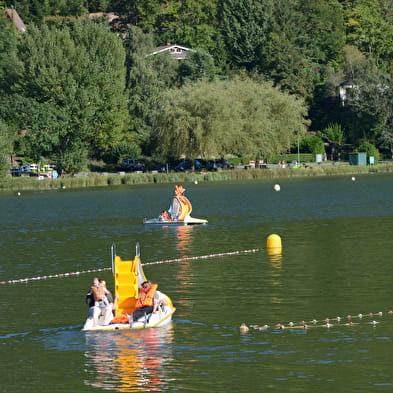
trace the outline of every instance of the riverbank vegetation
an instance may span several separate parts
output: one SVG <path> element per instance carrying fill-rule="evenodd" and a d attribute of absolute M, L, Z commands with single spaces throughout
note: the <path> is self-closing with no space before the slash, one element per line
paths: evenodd
<path fill-rule="evenodd" d="M 135 1 L 112 0 L 98 1 L 75 0 L 71 2 L 56 0 L 33 3 L 29 0 L 16 0 L 12 3 L 27 27 L 18 31 L 14 17 L 8 18 L 1 11 L 0 22 L 0 177 L 8 174 L 10 162 L 54 165 L 59 173 L 70 176 L 86 169 L 93 159 L 116 167 L 124 157 L 163 163 L 184 159 L 204 159 L 246 156 L 251 160 L 272 160 L 273 156 L 298 151 L 325 156 L 331 160 L 340 160 L 347 151 L 365 151 L 376 160 L 393 158 L 393 44 L 393 12 L 389 0 L 263 0 Z M 4 11 L 5 3 L 0 1 L 0 10 Z"/>
<path fill-rule="evenodd" d="M 118 186 L 122 185 L 178 183 L 200 182 L 241 181 L 258 180 L 262 181 L 277 180 L 285 178 L 297 178 L 306 177 L 329 176 L 358 175 L 372 173 L 393 173 L 393 164 L 380 164 L 375 166 L 330 165 L 322 165 L 295 167 L 259 169 L 239 169 L 225 170 L 214 172 L 195 172 L 185 173 L 181 172 L 165 173 L 143 173 L 121 174 L 97 174 L 93 173 L 82 176 L 67 177 L 63 178 L 37 180 L 37 178 L 23 177 L 10 177 L 0 180 L 0 191 L 44 190 L 95 187 Z"/>

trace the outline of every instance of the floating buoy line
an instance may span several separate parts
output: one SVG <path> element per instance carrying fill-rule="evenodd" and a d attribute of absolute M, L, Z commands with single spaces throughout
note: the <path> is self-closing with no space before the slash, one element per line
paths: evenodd
<path fill-rule="evenodd" d="M 244 323 L 240 324 L 239 331 L 242 333 L 247 333 L 251 330 L 261 331 L 274 330 L 297 329 L 307 330 L 311 328 L 327 328 L 327 329 L 335 327 L 350 327 L 358 325 L 361 323 L 368 324 L 374 326 L 381 322 L 380 318 L 386 315 L 393 316 L 393 310 L 390 310 L 385 313 L 381 312 L 374 313 L 372 312 L 365 314 L 361 313 L 353 315 L 349 314 L 345 317 L 338 316 L 333 318 L 326 318 L 322 320 L 318 320 L 314 319 L 310 321 L 290 322 L 285 323 L 278 323 L 271 325 L 266 324 L 262 325 L 257 325 L 253 324 L 248 326 Z"/>
<path fill-rule="evenodd" d="M 203 260 L 206 259 L 224 256 L 230 256 L 243 254 L 250 253 L 255 253 L 261 251 L 261 249 L 250 249 L 248 250 L 234 251 L 211 254 L 200 256 L 186 257 L 164 260 L 148 262 L 141 265 L 144 266 L 154 265 L 168 263 L 179 263 L 187 261 Z M 5 281 L 0 281 L 0 284 L 9 284 L 24 283 L 32 281 L 44 280 L 48 279 L 57 278 L 62 278 L 80 275 L 84 274 L 102 272 L 111 270 L 111 267 L 104 267 L 106 268 L 101 268 L 72 272 L 54 274 L 35 277 L 16 279 Z"/>

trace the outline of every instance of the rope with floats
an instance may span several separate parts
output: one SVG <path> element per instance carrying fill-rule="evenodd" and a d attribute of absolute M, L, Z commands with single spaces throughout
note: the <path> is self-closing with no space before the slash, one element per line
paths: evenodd
<path fill-rule="evenodd" d="M 247 333 L 251 330 L 261 331 L 274 330 L 299 329 L 306 330 L 318 327 L 323 328 L 327 328 L 347 326 L 351 327 L 359 324 L 362 322 L 375 326 L 381 322 L 378 317 L 381 317 L 385 314 L 381 311 L 376 313 L 372 312 L 364 314 L 360 313 L 356 315 L 349 314 L 345 317 L 338 316 L 333 318 L 326 318 L 320 321 L 314 319 L 310 321 L 290 322 L 285 324 L 279 323 L 271 325 L 266 324 L 264 325 L 252 325 L 248 326 L 244 323 L 240 324 L 239 330 L 241 334 Z M 390 310 L 385 313 L 391 316 L 393 315 L 393 310 Z M 368 320 L 364 320 L 368 318 Z"/>
<path fill-rule="evenodd" d="M 251 249 L 247 250 L 235 251 L 228 252 L 224 252 L 199 256 L 190 257 L 186 257 L 164 260 L 148 262 L 141 265 L 144 266 L 154 265 L 168 263 L 179 263 L 189 261 L 201 260 L 224 256 L 230 256 L 251 253 L 255 253 L 261 251 L 261 249 Z M 77 276 L 83 274 L 110 271 L 113 269 L 110 267 L 106 267 L 104 268 L 99 268 L 73 272 L 54 274 L 35 277 L 7 280 L 9 281 L 0 281 L 0 284 L 9 284 L 24 283 L 32 281 L 44 280 L 48 279 L 57 278 L 63 278 L 73 276 Z"/>

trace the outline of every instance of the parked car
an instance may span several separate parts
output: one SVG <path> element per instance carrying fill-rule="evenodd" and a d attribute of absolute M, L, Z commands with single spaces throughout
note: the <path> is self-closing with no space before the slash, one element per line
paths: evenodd
<path fill-rule="evenodd" d="M 174 169 L 177 172 L 183 172 L 188 170 L 192 170 L 192 161 L 188 160 L 187 160 L 178 164 Z M 196 160 L 193 160 L 194 169 L 198 171 L 201 170 L 202 166 L 200 162 L 201 161 L 194 159 Z"/>
<path fill-rule="evenodd" d="M 121 167 L 124 171 L 132 172 L 139 171 L 145 172 L 145 165 L 141 162 L 136 159 L 131 159 L 127 158 L 122 160 Z"/>
<path fill-rule="evenodd" d="M 169 171 L 169 168 L 167 164 L 163 164 L 161 163 L 156 165 L 155 170 L 160 173 L 164 173 Z"/>
<path fill-rule="evenodd" d="M 214 160 L 210 160 L 207 162 L 206 169 L 209 171 L 215 171 L 223 169 L 227 169 L 230 167 L 227 159 L 218 159 Z"/>

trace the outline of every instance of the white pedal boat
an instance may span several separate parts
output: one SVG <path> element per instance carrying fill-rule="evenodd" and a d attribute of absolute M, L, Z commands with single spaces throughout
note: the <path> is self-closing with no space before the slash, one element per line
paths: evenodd
<path fill-rule="evenodd" d="M 204 219 L 195 218 L 191 217 L 192 206 L 188 198 L 184 196 L 185 189 L 180 185 L 175 185 L 175 194 L 173 197 L 170 205 L 167 212 L 163 212 L 156 218 L 146 219 L 142 222 L 145 224 L 170 225 L 185 225 L 206 224 L 208 221 Z"/>
<path fill-rule="evenodd" d="M 138 298 L 140 285 L 146 280 L 140 258 L 139 245 L 137 242 L 136 249 L 136 255 L 133 261 L 125 261 L 116 255 L 116 249 L 114 243 L 111 248 L 112 254 L 112 271 L 114 275 L 115 285 L 115 298 L 117 298 L 114 321 L 121 319 L 127 320 L 126 316 L 132 314 L 135 308 L 135 304 Z M 138 329 L 167 326 L 172 320 L 172 316 L 176 310 L 170 298 L 165 294 L 157 290 L 159 306 L 156 313 L 148 314 L 141 317 L 138 321 L 121 323 L 110 323 L 106 325 L 102 324 L 103 320 L 102 315 L 98 320 L 98 324 L 94 325 L 93 312 L 93 307 L 90 308 L 89 314 L 82 330 L 85 331 L 110 330 L 129 329 Z"/>

